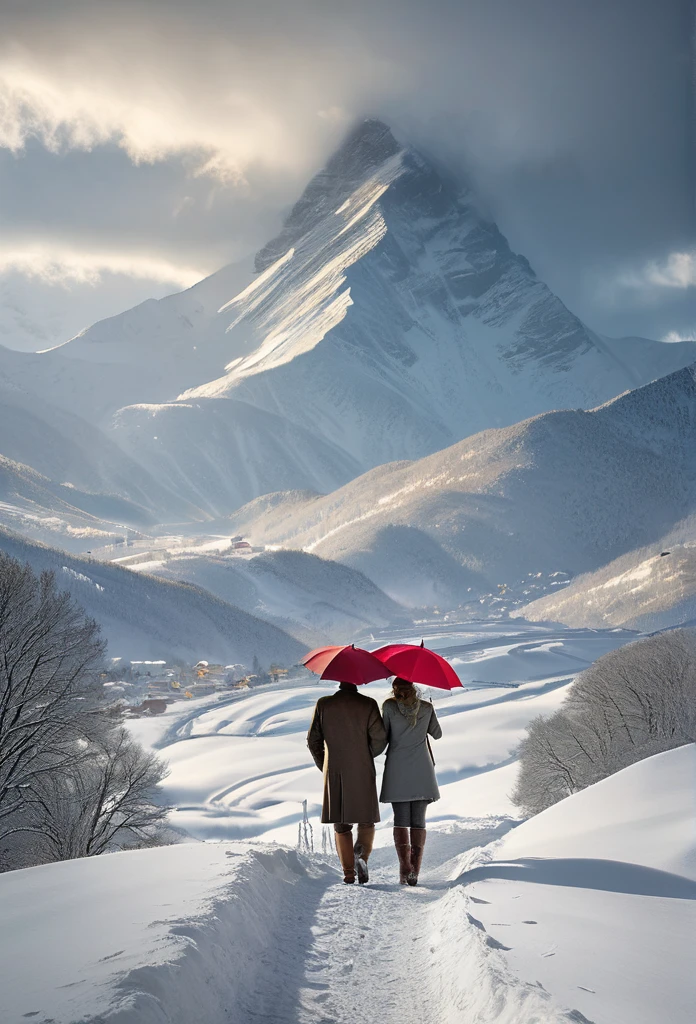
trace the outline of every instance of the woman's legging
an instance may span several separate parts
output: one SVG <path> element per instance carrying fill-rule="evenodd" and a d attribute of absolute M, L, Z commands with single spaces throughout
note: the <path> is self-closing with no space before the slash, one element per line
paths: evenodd
<path fill-rule="evenodd" d="M 393 802 L 392 805 L 394 816 L 394 827 L 401 827 L 426 828 L 426 811 L 429 800 L 416 800 L 408 802 Z"/>

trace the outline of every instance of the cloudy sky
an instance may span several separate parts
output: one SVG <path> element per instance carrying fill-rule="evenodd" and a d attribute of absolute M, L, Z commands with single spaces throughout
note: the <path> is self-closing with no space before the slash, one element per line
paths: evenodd
<path fill-rule="evenodd" d="M 147 297 L 175 290 L 260 246 L 277 228 L 287 208 L 357 116 L 379 116 L 391 124 L 398 137 L 430 152 L 473 180 L 490 215 L 556 292 L 593 327 L 606 333 L 696 337 L 696 254 L 694 64 L 695 12 L 689 0 L 276 0 L 2 0 L 0 7 L 0 342 L 38 348 Z"/>

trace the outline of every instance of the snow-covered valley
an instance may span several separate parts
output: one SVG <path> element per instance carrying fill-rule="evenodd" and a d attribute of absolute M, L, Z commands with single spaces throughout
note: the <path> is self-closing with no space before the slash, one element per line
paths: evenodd
<path fill-rule="evenodd" d="M 166 754 L 173 768 L 164 790 L 176 824 L 189 830 L 189 839 L 178 845 L 33 868 L 0 876 L 0 912 L 6 925 L 0 947 L 0 1019 L 7 1024 L 33 1019 L 61 1024 L 191 1024 L 270 1020 L 283 1024 L 345 1024 L 357 1020 L 548 1024 L 591 1021 L 595 1024 L 688 1024 L 696 991 L 688 965 L 696 912 L 696 749 L 691 745 L 642 761 L 520 825 L 508 797 L 514 781 L 514 749 L 529 718 L 556 708 L 573 675 L 603 653 L 636 637 L 623 631 L 508 629 L 482 621 L 427 636 L 429 644 L 450 656 L 466 687 L 453 696 L 434 693 L 444 734 L 435 751 L 443 799 L 432 806 L 423 882 L 414 890 L 398 886 L 387 805 L 371 861 L 371 882 L 362 888 L 341 886 L 336 860 L 317 819 L 321 779 L 303 744 L 311 709 L 328 684 L 279 684 L 229 699 L 173 704 L 163 716 L 130 723 L 141 740 Z M 295 850 L 304 799 L 308 804 L 314 851 Z M 381 683 L 367 688 L 379 700 L 385 693 Z"/>

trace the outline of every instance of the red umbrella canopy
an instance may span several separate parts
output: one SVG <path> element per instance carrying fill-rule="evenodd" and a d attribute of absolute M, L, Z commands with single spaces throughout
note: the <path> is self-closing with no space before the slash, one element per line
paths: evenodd
<path fill-rule="evenodd" d="M 369 652 L 353 645 L 346 646 L 330 646 L 314 649 L 300 662 L 311 671 L 319 675 L 321 679 L 352 683 L 360 685 L 379 679 L 387 678 L 392 673 L 379 659 Z"/>
<path fill-rule="evenodd" d="M 374 656 L 378 659 L 390 670 L 390 674 L 398 676 L 412 682 L 448 690 L 463 686 L 453 668 L 443 657 L 421 645 L 393 644 L 381 648 L 374 652 Z"/>

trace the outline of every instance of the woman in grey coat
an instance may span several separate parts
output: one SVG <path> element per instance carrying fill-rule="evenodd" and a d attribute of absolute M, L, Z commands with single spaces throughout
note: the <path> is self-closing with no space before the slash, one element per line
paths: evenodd
<path fill-rule="evenodd" d="M 426 835 L 425 820 L 427 804 L 440 798 L 428 736 L 439 740 L 442 731 L 432 703 L 422 701 L 416 687 L 407 680 L 396 678 L 393 683 L 393 695 L 384 702 L 382 712 L 388 744 L 380 801 L 392 803 L 394 814 L 394 842 L 399 860 L 401 884 L 416 886 L 421 865 Z"/>

